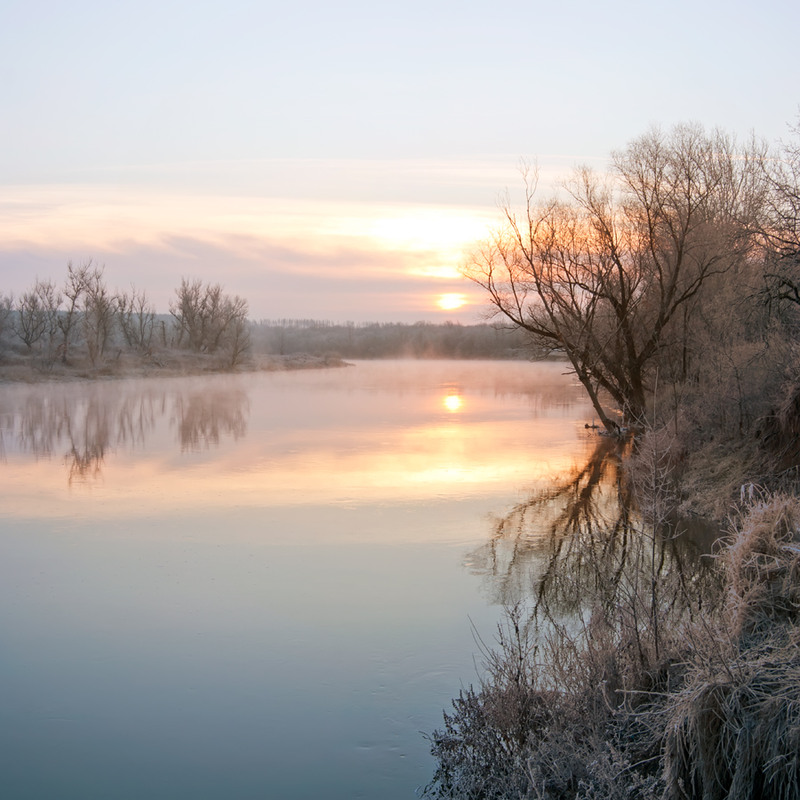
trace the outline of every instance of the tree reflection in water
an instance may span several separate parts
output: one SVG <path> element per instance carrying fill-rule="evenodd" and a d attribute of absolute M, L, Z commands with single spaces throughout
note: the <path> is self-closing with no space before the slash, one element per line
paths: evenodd
<path fill-rule="evenodd" d="M 242 389 L 234 386 L 201 388 L 175 385 L 168 389 L 161 386 L 114 387 L 104 385 L 56 390 L 49 387 L 36 387 L 14 407 L 3 409 L 3 414 L 11 423 L 3 433 L 11 436 L 20 451 L 30 453 L 39 458 L 51 458 L 63 452 L 69 484 L 94 482 L 101 478 L 103 466 L 108 453 L 122 449 L 130 451 L 143 447 L 163 418 L 175 427 L 182 452 L 217 446 L 226 435 L 238 439 L 246 433 L 249 408 L 248 394 Z"/>
<path fill-rule="evenodd" d="M 691 536 L 668 514 L 671 476 L 664 450 L 647 445 L 634 455 L 644 470 L 626 471 L 629 445 L 601 438 L 585 462 L 548 488 L 538 492 L 497 521 L 490 541 L 472 556 L 472 568 L 486 577 L 497 601 L 506 604 L 506 613 L 497 630 L 494 647 L 478 639 L 484 670 L 479 686 L 463 690 L 444 717 L 444 728 L 431 734 L 432 752 L 439 765 L 424 797 L 657 797 L 662 743 L 657 701 L 680 687 L 696 637 L 705 633 L 704 623 L 696 626 L 700 611 L 721 601 L 719 574 Z M 635 488 L 645 510 L 635 508 L 632 475 L 636 475 Z"/>
<path fill-rule="evenodd" d="M 249 408 L 248 397 L 244 391 L 228 389 L 210 392 L 202 391 L 187 392 L 175 396 L 171 418 L 176 425 L 182 452 L 204 449 L 214 446 L 218 446 L 222 435 L 230 436 L 237 440 L 246 433 Z"/>
<path fill-rule="evenodd" d="M 708 553 L 713 536 L 698 535 L 698 530 L 673 516 L 648 521 L 636 508 L 632 484 L 622 461 L 632 444 L 602 437 L 584 462 L 576 466 L 568 475 L 529 497 L 495 522 L 489 541 L 471 554 L 467 562 L 472 571 L 486 578 L 493 601 L 510 607 L 525 601 L 533 604 L 534 616 L 551 624 L 585 623 L 589 614 L 601 610 L 606 617 L 627 608 L 632 615 L 643 615 L 635 627 L 650 622 L 657 640 L 658 621 L 680 610 L 693 614 L 706 597 L 712 597 L 716 579 Z"/>

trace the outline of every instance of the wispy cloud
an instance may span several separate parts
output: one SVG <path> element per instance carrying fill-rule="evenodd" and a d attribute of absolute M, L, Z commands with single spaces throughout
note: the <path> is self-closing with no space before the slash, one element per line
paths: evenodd
<path fill-rule="evenodd" d="M 36 277 L 62 279 L 67 261 L 95 260 L 106 264 L 109 282 L 121 286 L 133 284 L 150 292 L 159 309 L 165 310 L 175 286 L 184 275 L 222 283 L 248 298 L 255 316 L 315 316 L 330 308 L 330 297 L 340 298 L 337 312 L 352 318 L 440 318 L 442 311 L 436 300 L 441 293 L 466 292 L 468 304 L 451 318 L 472 318 L 479 295 L 460 278 L 459 269 L 468 253 L 498 220 L 498 199 L 507 186 L 521 183 L 517 164 L 490 158 L 469 162 L 450 160 L 261 159 L 159 164 L 136 168 L 97 168 L 90 183 L 82 180 L 52 184 L 0 185 L 0 291 L 19 293 Z M 542 170 L 542 184 L 547 191 L 555 181 L 558 166 L 555 161 Z"/>
<path fill-rule="evenodd" d="M 435 304 L 439 294 L 456 290 L 472 292 L 473 303 L 482 299 L 458 277 L 446 277 L 437 272 L 438 253 L 413 252 L 371 248 L 345 240 L 336 247 L 306 247 L 301 239 L 273 241 L 266 237 L 236 235 L 208 238 L 186 236 L 165 236 L 155 242 L 117 241 L 113 248 L 84 246 L 32 245 L 0 248 L 0 291 L 18 294 L 31 285 L 35 277 L 63 280 L 68 260 L 81 261 L 91 259 L 105 265 L 108 285 L 122 289 L 132 284 L 145 289 L 159 311 L 166 311 L 182 276 L 223 283 L 227 289 L 248 298 L 252 316 L 259 318 L 306 317 L 345 320 L 407 320 L 446 318 L 467 321 L 474 317 L 474 307 L 443 315 Z"/>

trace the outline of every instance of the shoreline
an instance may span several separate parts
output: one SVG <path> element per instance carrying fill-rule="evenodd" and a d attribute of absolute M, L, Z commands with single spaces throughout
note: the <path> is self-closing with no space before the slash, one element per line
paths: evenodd
<path fill-rule="evenodd" d="M 313 356 L 308 354 L 251 356 L 248 360 L 233 367 L 220 362 L 216 357 L 191 354 L 160 353 L 149 356 L 122 355 L 101 365 L 92 366 L 86 363 L 63 364 L 55 363 L 45 368 L 37 368 L 28 361 L 14 364 L 0 364 L 0 385 L 99 381 L 159 377 L 169 377 L 287 371 L 336 368 L 351 366 L 350 362 L 338 357 Z"/>

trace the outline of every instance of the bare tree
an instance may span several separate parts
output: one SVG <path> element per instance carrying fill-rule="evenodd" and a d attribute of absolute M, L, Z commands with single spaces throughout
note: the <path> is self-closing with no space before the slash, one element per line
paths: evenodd
<path fill-rule="evenodd" d="M 66 364 L 69 358 L 69 350 L 73 340 L 80 329 L 80 325 L 83 314 L 82 307 L 83 297 L 92 272 L 92 261 L 75 268 L 70 260 L 67 267 L 68 274 L 64 284 L 63 295 L 65 299 L 65 307 L 58 316 L 57 320 L 58 326 L 62 334 L 61 353 L 61 361 Z"/>
<path fill-rule="evenodd" d="M 229 326 L 228 341 L 228 345 L 230 357 L 229 361 L 230 367 L 235 367 L 241 362 L 243 357 L 250 349 L 251 345 L 250 324 L 247 319 L 247 303 L 242 299 L 236 296 L 234 306 L 244 303 L 244 308 L 235 314 Z"/>
<path fill-rule="evenodd" d="M 31 352 L 37 343 L 40 348 L 40 354 L 47 363 L 52 363 L 55 353 L 55 342 L 58 329 L 58 319 L 61 296 L 53 282 L 49 280 L 37 280 L 32 289 L 22 294 L 17 302 L 16 313 L 13 325 L 15 332 Z"/>
<path fill-rule="evenodd" d="M 154 332 L 155 318 L 155 311 L 147 297 L 145 292 L 132 287 L 130 292 L 121 292 L 117 294 L 115 300 L 119 325 L 126 343 L 130 348 L 144 352 L 150 348 Z"/>
<path fill-rule="evenodd" d="M 115 298 L 109 291 L 106 286 L 103 273 L 103 267 L 97 267 L 87 272 L 84 288 L 84 299 L 82 321 L 82 325 L 91 364 L 95 365 L 104 356 L 113 332 L 116 310 Z"/>
<path fill-rule="evenodd" d="M 203 292 L 199 318 L 201 325 L 201 348 L 204 352 L 215 353 L 219 348 L 225 333 L 228 320 L 227 310 L 228 298 L 223 292 L 220 284 L 208 284 Z"/>
<path fill-rule="evenodd" d="M 11 329 L 12 325 L 14 305 L 13 295 L 0 294 L 0 346 L 4 346 L 3 343 L 4 336 L 7 330 Z"/>
<path fill-rule="evenodd" d="M 502 227 L 465 267 L 464 273 L 486 290 L 496 313 L 530 334 L 537 345 L 567 357 L 605 427 L 614 433 L 620 428 L 605 407 L 600 393 L 605 392 L 620 409 L 624 423 L 644 422 L 648 392 L 663 349 L 677 341 L 685 342 L 704 286 L 748 256 L 752 243 L 751 231 L 743 222 L 758 209 L 757 147 L 740 148 L 720 132 L 708 135 L 696 126 L 682 126 L 665 135 L 655 130 L 632 142 L 625 150 L 614 155 L 612 175 L 604 181 L 587 168 L 579 169 L 567 187 L 571 200 L 535 205 L 536 176 L 525 172 L 526 205 L 519 216 L 507 203 Z"/>
<path fill-rule="evenodd" d="M 17 301 L 16 312 L 16 317 L 14 321 L 14 330 L 30 351 L 34 344 L 40 340 L 44 333 L 46 325 L 45 313 L 42 308 L 39 296 L 35 289 L 23 293 Z"/>
<path fill-rule="evenodd" d="M 232 364 L 237 364 L 249 344 L 247 324 L 248 304 L 242 297 L 225 294 L 220 284 L 202 284 L 200 280 L 189 281 L 184 278 L 176 292 L 176 300 L 170 304 L 170 312 L 175 320 L 179 346 L 183 344 L 195 352 L 212 353 L 225 349 L 231 350 Z"/>
<path fill-rule="evenodd" d="M 187 346 L 190 350 L 200 351 L 203 347 L 204 332 L 203 328 L 204 306 L 204 292 L 202 283 L 199 279 L 191 282 L 184 278 L 176 292 L 176 300 L 170 303 L 169 310 L 175 321 L 175 327 L 177 331 L 177 346 Z"/>

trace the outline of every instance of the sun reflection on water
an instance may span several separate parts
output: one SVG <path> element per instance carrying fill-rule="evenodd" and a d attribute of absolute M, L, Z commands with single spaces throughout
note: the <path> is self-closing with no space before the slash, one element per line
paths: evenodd
<path fill-rule="evenodd" d="M 264 375 L 236 381 L 228 377 L 54 387 L 46 385 L 5 389 L 0 405 L 7 469 L 0 463 L 0 506 L 6 516 L 142 515 L 173 514 L 184 508 L 261 508 L 333 503 L 417 502 L 472 493 L 492 494 L 569 468 L 575 448 L 575 410 L 566 414 L 564 381 L 559 364 L 537 367 L 543 377 L 564 386 L 536 404 L 529 402 L 527 373 L 522 387 L 498 395 L 495 389 L 443 378 L 444 363 L 413 365 L 416 383 L 402 384 L 402 362 L 391 364 L 362 366 L 364 378 L 352 383 L 357 371 L 298 375 Z M 385 373 L 392 375 L 376 404 L 375 378 Z M 325 385 L 325 407 L 319 405 L 318 384 Z M 503 371 L 531 369 L 528 365 L 502 365 Z M 447 364 L 447 370 L 465 369 L 462 365 Z"/>
<path fill-rule="evenodd" d="M 442 403 L 446 410 L 451 413 L 456 413 L 463 410 L 464 402 L 463 397 L 456 393 L 450 393 L 443 398 Z"/>

